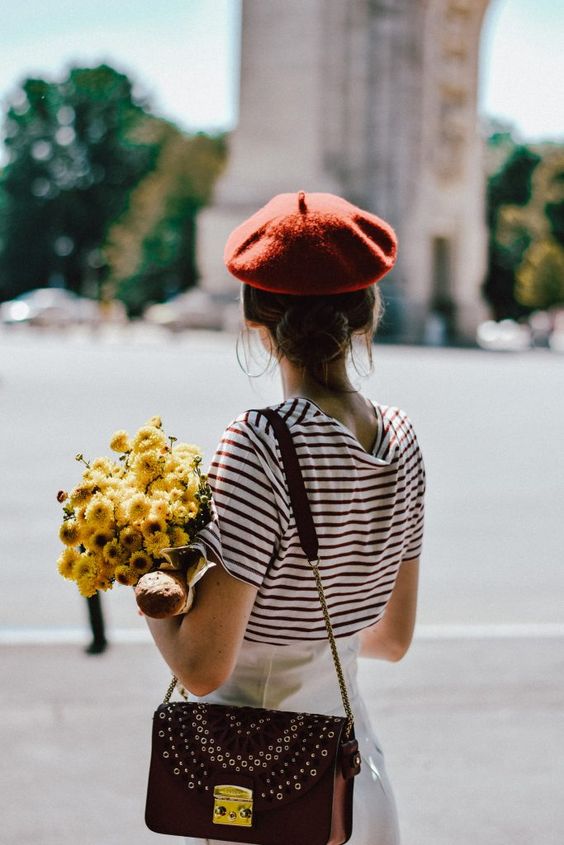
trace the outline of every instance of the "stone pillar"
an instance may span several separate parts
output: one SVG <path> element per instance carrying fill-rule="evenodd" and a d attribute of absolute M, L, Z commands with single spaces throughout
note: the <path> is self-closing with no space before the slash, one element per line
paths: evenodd
<path fill-rule="evenodd" d="M 243 0 L 239 125 L 231 137 L 228 168 L 217 186 L 214 204 L 200 215 L 198 227 L 198 255 L 203 288 L 211 294 L 235 295 L 240 288 L 226 273 L 221 256 L 228 232 L 276 193 L 301 190 L 334 192 L 388 219 L 399 233 L 400 255 L 398 265 L 382 286 L 388 304 L 388 325 L 397 339 L 416 341 L 424 339 L 427 319 L 432 310 L 443 310 L 458 333 L 471 338 L 481 313 L 480 292 L 486 256 L 481 145 L 476 126 L 477 73 L 481 24 L 487 0 Z"/>
<path fill-rule="evenodd" d="M 417 183 L 410 202 L 405 205 L 404 238 L 407 246 L 405 257 L 410 299 L 426 314 L 432 314 L 433 310 L 449 310 L 448 302 L 437 302 L 446 295 L 437 264 L 437 242 L 446 244 L 449 253 L 448 288 L 446 296 L 450 303 L 453 332 L 458 339 L 473 341 L 477 324 L 484 317 L 485 309 L 480 292 L 486 266 L 487 242 L 484 209 L 485 176 L 482 161 L 483 144 L 478 132 L 477 117 L 477 90 L 480 32 L 488 0 L 429 0 L 425 13 L 423 32 L 421 139 Z"/>
<path fill-rule="evenodd" d="M 198 261 L 204 289 L 210 292 L 221 292 L 238 289 L 224 269 L 222 259 L 223 244 L 231 229 L 277 193 L 297 190 L 342 192 L 342 184 L 332 176 L 324 161 L 324 125 L 327 102 L 324 68 L 333 47 L 333 35 L 326 20 L 327 0 L 243 0 L 239 123 L 230 140 L 230 154 L 227 169 L 217 186 L 213 206 L 200 214 L 198 228 Z"/>

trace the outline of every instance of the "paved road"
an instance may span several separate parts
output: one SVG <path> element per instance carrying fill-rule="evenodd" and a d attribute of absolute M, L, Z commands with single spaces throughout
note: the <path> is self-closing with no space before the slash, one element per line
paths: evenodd
<path fill-rule="evenodd" d="M 545 352 L 509 355 L 470 351 L 376 347 L 374 372 L 364 385 L 365 391 L 383 403 L 403 406 L 413 418 L 424 450 L 428 474 L 428 507 L 420 617 L 422 624 L 562 623 L 561 602 L 564 585 L 561 533 L 564 468 L 564 358 Z M 2 468 L 0 557 L 4 563 L 2 626 L 82 626 L 85 612 L 72 584 L 62 582 L 53 565 L 60 547 L 56 532 L 61 511 L 54 494 L 79 480 L 79 468 L 73 457 L 79 450 L 91 456 L 107 452 L 109 435 L 117 428 L 135 429 L 154 413 L 161 413 L 168 432 L 200 444 L 209 459 L 225 424 L 243 409 L 276 401 L 280 395 L 277 377 L 252 383 L 237 369 L 231 336 L 193 334 L 180 339 L 144 333 L 128 339 L 119 335 L 96 344 L 82 334 L 56 339 L 52 335 L 6 334 L 0 336 L 0 464 Z M 129 591 L 118 589 L 104 599 L 113 626 L 141 628 L 143 623 L 134 614 Z"/>
<path fill-rule="evenodd" d="M 361 660 L 361 684 L 368 700 L 371 717 L 383 745 L 400 812 L 404 845 L 560 845 L 564 840 L 564 736 L 562 710 L 562 640 L 491 640 L 417 641 L 403 662 L 389 665 Z M 113 646 L 104 657 L 86 657 L 74 646 L 7 647 L 2 654 L 2 677 L 9 680 L 0 693 L 0 737 L 4 775 L 0 792 L 1 845 L 172 845 L 182 840 L 158 836 L 145 829 L 143 818 L 152 713 L 164 694 L 169 677 L 150 645 Z"/>
<path fill-rule="evenodd" d="M 564 840 L 564 806 L 560 797 L 564 773 L 564 639 L 560 636 L 492 637 L 500 624 L 529 625 L 532 632 L 550 634 L 549 623 L 562 623 L 561 600 L 564 579 L 560 538 L 564 457 L 561 447 L 564 359 L 541 352 L 515 356 L 472 352 L 382 347 L 375 350 L 376 369 L 364 389 L 380 401 L 405 407 L 414 420 L 425 454 L 429 479 L 428 514 L 420 618 L 422 634 L 405 660 L 394 665 L 361 662 L 361 679 L 374 723 L 385 749 L 400 808 L 405 845 L 560 845 Z M 84 603 L 55 573 L 59 509 L 53 494 L 78 479 L 74 453 L 102 454 L 113 429 L 134 429 L 153 413 L 161 413 L 170 432 L 199 443 L 209 456 L 225 422 L 242 409 L 274 401 L 280 396 L 276 379 L 255 387 L 236 369 L 230 338 L 206 334 L 174 339 L 142 332 L 126 338 L 119 334 L 94 344 L 86 335 L 0 334 L 0 439 L 3 597 L 0 635 L 6 641 L 32 628 L 57 633 L 63 627 L 83 627 Z M 0 842 L 9 845 L 126 845 L 179 840 L 159 838 L 144 829 L 142 821 L 150 718 L 166 684 L 167 672 L 151 646 L 117 644 L 103 657 L 85 658 L 78 645 L 3 645 L 1 654 L 0 741 L 6 774 L 0 792 Z M 111 629 L 141 634 L 143 622 L 135 614 L 130 591 L 120 590 L 105 597 Z M 454 623 L 487 636 L 452 638 Z"/>

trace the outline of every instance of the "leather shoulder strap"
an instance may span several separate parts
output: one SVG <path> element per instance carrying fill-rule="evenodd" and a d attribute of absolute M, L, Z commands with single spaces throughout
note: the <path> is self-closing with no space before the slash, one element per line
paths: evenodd
<path fill-rule="evenodd" d="M 354 721 L 347 689 L 320 574 L 318 552 L 319 544 L 309 502 L 294 443 L 287 425 L 281 416 L 274 409 L 267 408 L 257 411 L 265 416 L 271 424 L 278 441 L 288 485 L 291 503 L 301 544 L 314 576 L 341 694 L 343 705 L 347 718 L 345 736 L 350 739 L 353 735 Z"/>
<path fill-rule="evenodd" d="M 294 515 L 302 548 L 310 562 L 317 560 L 319 546 L 318 539 L 304 482 L 294 444 L 289 430 L 285 422 L 277 412 L 269 407 L 257 411 L 266 417 L 272 426 L 279 445 L 288 486 L 292 508 Z"/>

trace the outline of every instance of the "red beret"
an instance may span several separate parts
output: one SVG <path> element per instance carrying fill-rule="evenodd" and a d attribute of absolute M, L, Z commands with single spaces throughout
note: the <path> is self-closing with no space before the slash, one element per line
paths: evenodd
<path fill-rule="evenodd" d="M 303 295 L 335 294 L 359 290 L 377 282 L 394 266 L 397 252 L 397 238 L 391 226 L 376 216 L 357 207 L 340 197 L 326 193 L 301 193 L 279 194 L 232 232 L 225 245 L 224 262 L 232 275 L 251 286 L 276 293 Z"/>

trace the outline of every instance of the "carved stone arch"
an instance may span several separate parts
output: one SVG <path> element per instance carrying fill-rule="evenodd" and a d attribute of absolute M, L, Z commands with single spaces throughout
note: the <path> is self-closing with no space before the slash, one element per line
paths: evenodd
<path fill-rule="evenodd" d="M 483 142 L 479 132 L 477 108 L 480 47 L 482 25 L 490 0 L 426 0 L 423 30 L 423 61 L 421 71 L 423 87 L 420 158 L 418 164 L 419 179 L 405 223 L 404 236 L 407 242 L 406 269 L 409 293 L 407 310 L 411 312 L 415 334 L 420 333 L 422 320 L 429 324 L 429 316 L 442 318 L 447 331 L 454 336 L 473 339 L 476 326 L 485 313 L 480 291 L 485 272 L 487 248 L 484 208 Z"/>
<path fill-rule="evenodd" d="M 482 150 L 476 115 L 481 28 L 488 0 L 298 0 L 243 0 L 240 117 L 230 142 L 230 162 L 217 187 L 215 205 L 200 217 L 198 252 L 203 287 L 212 293 L 238 290 L 223 268 L 221 254 L 228 231 L 277 192 L 300 190 L 337 192 L 389 219 L 399 232 L 400 261 L 385 289 L 399 315 L 395 336 L 408 340 L 422 340 L 434 309 L 450 321 L 453 334 L 472 339 L 483 312 L 480 291 L 486 260 Z"/>

